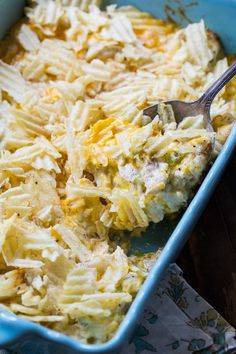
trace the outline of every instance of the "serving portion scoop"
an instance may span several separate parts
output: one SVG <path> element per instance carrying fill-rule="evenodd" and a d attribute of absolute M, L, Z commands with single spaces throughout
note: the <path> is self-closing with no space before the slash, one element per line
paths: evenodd
<path fill-rule="evenodd" d="M 193 117 L 199 115 L 203 115 L 205 126 L 208 131 L 213 131 L 210 115 L 210 109 L 212 102 L 221 89 L 236 75 L 236 62 L 230 66 L 220 78 L 216 80 L 198 100 L 193 102 L 187 102 L 176 100 L 172 100 L 158 103 L 147 108 L 143 110 L 144 115 L 148 116 L 153 120 L 158 113 L 160 108 L 160 104 L 170 105 L 172 108 L 176 122 L 179 123 L 186 117 Z"/>

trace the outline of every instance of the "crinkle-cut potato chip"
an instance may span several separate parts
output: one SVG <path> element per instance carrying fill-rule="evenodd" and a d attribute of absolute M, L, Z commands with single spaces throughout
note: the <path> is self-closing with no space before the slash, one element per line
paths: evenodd
<path fill-rule="evenodd" d="M 91 252 L 89 248 L 82 242 L 83 238 L 83 236 L 81 241 L 79 237 L 78 236 L 78 231 L 75 235 L 75 232 L 71 229 L 62 225 L 58 224 L 56 225 L 55 225 L 53 229 L 54 233 L 56 232 L 68 248 L 69 249 L 71 249 L 71 251 L 74 257 L 78 259 L 82 262 L 85 262 L 91 259 Z"/>
<path fill-rule="evenodd" d="M 67 6 L 74 6 L 78 7 L 83 11 L 88 11 L 90 6 L 93 5 L 100 6 L 101 2 L 101 0 L 56 0 L 56 2 L 62 5 Z"/>
<path fill-rule="evenodd" d="M 3 300 L 10 299 L 15 296 L 16 296 L 18 289 L 19 286 L 24 283 L 24 279 L 23 275 L 24 275 L 23 271 L 19 269 L 15 269 L 17 270 L 8 271 L 4 273 L 6 274 L 0 275 L 0 297 L 1 301 Z"/>
<path fill-rule="evenodd" d="M 132 26 L 128 18 L 122 14 L 115 14 L 113 18 L 111 19 L 109 24 L 107 28 L 103 28 L 101 32 L 101 34 L 102 38 L 106 39 L 110 39 L 114 40 L 118 42 L 128 43 L 132 43 L 136 41 L 136 37 L 134 32 L 133 31 Z"/>
<path fill-rule="evenodd" d="M 83 68 L 84 73 L 89 75 L 92 77 L 93 81 L 100 81 L 105 82 L 110 80 L 112 76 L 112 68 L 102 62 L 102 61 L 95 59 L 89 64 L 86 63 L 82 64 L 81 63 L 82 70 Z"/>
<path fill-rule="evenodd" d="M 198 24 L 192 24 L 187 27 L 184 31 L 186 37 L 187 43 L 187 48 L 191 57 L 191 58 L 194 63 L 199 65 L 205 69 L 213 58 L 213 53 L 209 47 L 208 42 L 207 35 L 205 27 L 203 20 Z"/>
<path fill-rule="evenodd" d="M 23 24 L 20 29 L 19 33 L 18 34 L 18 40 L 22 47 L 27 51 L 36 51 L 40 46 L 40 42 L 38 37 L 36 33 L 30 29 L 30 27 L 24 24 Z"/>
<path fill-rule="evenodd" d="M 68 118 L 73 130 L 76 132 L 80 132 L 85 130 L 86 129 L 92 124 L 101 119 L 103 119 L 104 115 L 101 109 L 101 105 L 99 103 L 91 101 L 84 102 L 78 100 L 72 109 L 71 112 L 70 116 Z"/>
<path fill-rule="evenodd" d="M 233 81 L 216 97 L 211 109 L 212 123 L 216 131 L 212 133 L 205 131 L 203 116 L 187 117 L 178 125 L 170 106 L 159 105 L 159 112 L 153 120 L 143 114 L 143 109 L 162 100 L 177 99 L 193 102 L 228 68 L 228 58 L 221 55 L 220 43 L 201 21 L 180 29 L 175 25 L 155 18 L 131 6 L 122 7 L 110 6 L 104 11 L 99 10 L 100 0 L 30 0 L 26 9 L 26 18 L 10 33 L 10 37 L 1 43 L 2 54 L 0 62 L 0 308 L 77 338 L 86 343 L 102 343 L 112 338 L 134 298 L 159 254 L 160 250 L 143 256 L 128 256 L 129 241 L 133 234 L 141 234 L 151 222 L 158 223 L 165 217 L 173 216 L 186 206 L 207 167 L 213 141 L 215 140 L 215 156 L 219 153 L 235 121 L 236 107 L 234 99 L 235 85 Z"/>
<path fill-rule="evenodd" d="M 17 68 L 11 65 L 9 65 L 1 60 L 0 61 L 0 84 L 1 90 L 3 90 L 18 103 L 20 103 L 22 96 L 22 92 L 24 93 L 25 92 L 29 89 L 27 84 Z"/>
<path fill-rule="evenodd" d="M 75 78 L 79 76 L 81 72 L 80 62 L 77 60 L 76 55 L 67 43 L 61 40 L 51 39 L 45 39 L 39 49 L 39 59 L 45 66 L 45 72 L 49 75 L 55 76 L 59 79 Z"/>
<path fill-rule="evenodd" d="M 49 1 L 45 0 L 46 1 L 42 1 L 36 2 L 36 6 L 32 8 L 30 7 L 26 8 L 26 14 L 29 19 L 32 23 L 32 25 L 41 30 L 46 35 L 53 35 L 54 32 L 59 24 L 59 22 L 62 18 L 65 12 L 64 11 L 63 7 L 53 1 Z"/>

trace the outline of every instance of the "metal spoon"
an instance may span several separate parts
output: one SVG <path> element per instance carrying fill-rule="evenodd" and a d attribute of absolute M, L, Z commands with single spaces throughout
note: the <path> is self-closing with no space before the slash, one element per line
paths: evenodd
<path fill-rule="evenodd" d="M 166 101 L 160 103 L 169 105 L 172 107 L 176 122 L 179 123 L 186 117 L 193 117 L 199 115 L 203 115 L 205 126 L 208 131 L 213 131 L 210 115 L 210 108 L 213 100 L 218 93 L 236 74 L 236 62 L 228 68 L 223 75 L 210 86 L 207 90 L 197 101 L 191 102 L 187 102 L 175 100 Z M 144 109 L 143 113 L 153 119 L 158 114 L 159 108 L 159 103 Z"/>

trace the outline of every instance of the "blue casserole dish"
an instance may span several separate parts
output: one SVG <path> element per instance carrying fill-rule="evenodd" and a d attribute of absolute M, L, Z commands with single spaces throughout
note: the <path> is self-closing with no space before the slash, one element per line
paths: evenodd
<path fill-rule="evenodd" d="M 166 268 L 177 256 L 184 245 L 213 192 L 236 147 L 236 127 L 235 125 L 221 153 L 208 173 L 191 203 L 181 218 L 171 221 L 164 221 L 154 228 L 148 231 L 145 236 L 132 241 L 131 251 L 140 250 L 144 252 L 157 250 L 159 246 L 164 247 L 151 272 L 140 290 L 115 336 L 108 343 L 97 345 L 86 345 L 64 335 L 27 321 L 5 312 L 0 312 L 0 348 L 11 348 L 21 354 L 52 354 L 99 353 L 103 354 L 112 353 L 118 353 L 120 349 L 130 337 L 150 295 L 161 279 Z M 133 5 L 145 11 L 151 12 L 154 16 L 165 19 L 171 17 L 182 26 L 191 21 L 199 21 L 202 17 L 209 28 L 216 32 L 221 39 L 227 53 L 236 53 L 236 37 L 234 29 L 236 14 L 236 2 L 231 0 L 184 0 L 109 0 L 104 4 Z M 24 0 L 0 0 L 0 37 L 4 36 L 6 32 L 17 20 L 23 16 Z"/>

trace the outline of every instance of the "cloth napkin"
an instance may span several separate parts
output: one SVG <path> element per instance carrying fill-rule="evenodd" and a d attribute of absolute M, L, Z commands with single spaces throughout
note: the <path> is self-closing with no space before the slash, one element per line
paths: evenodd
<path fill-rule="evenodd" d="M 128 347 L 126 347 L 120 354 L 148 354 L 152 353 L 165 354 L 187 354 L 191 353 L 208 354 L 236 353 L 235 329 L 226 322 L 217 311 L 213 308 L 201 297 L 190 286 L 183 277 L 181 269 L 175 264 L 169 267 L 166 275 L 154 294 L 150 303 L 146 309 L 142 320 L 138 325 Z"/>
<path fill-rule="evenodd" d="M 128 345 L 122 350 L 120 354 L 149 354 L 153 353 L 162 354 L 213 354 L 236 353 L 235 329 L 226 322 L 217 311 L 213 308 L 201 297 L 190 286 L 183 277 L 181 269 L 175 264 L 169 267 L 164 278 L 154 293 L 150 302 L 144 313 L 143 318 L 137 326 L 134 334 Z M 30 348 L 30 354 L 49 354 L 47 345 L 42 344 L 42 346 L 38 344 Z M 19 351 L 14 354 L 28 353 L 23 346 L 19 345 Z M 0 354 L 12 354 L 14 352 L 0 350 Z"/>

